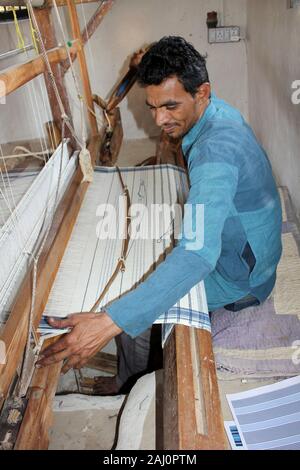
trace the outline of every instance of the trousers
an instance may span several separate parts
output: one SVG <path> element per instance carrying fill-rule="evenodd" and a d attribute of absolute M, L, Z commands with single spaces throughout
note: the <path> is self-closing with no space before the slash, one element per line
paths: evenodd
<path fill-rule="evenodd" d="M 124 332 L 119 335 L 115 338 L 117 348 L 118 370 L 116 378 L 120 393 L 128 393 L 137 380 L 143 375 L 159 369 L 163 367 L 163 356 L 161 344 L 161 325 L 154 325 L 135 338 L 132 338 Z"/>
<path fill-rule="evenodd" d="M 163 367 L 163 356 L 161 344 L 161 325 L 154 325 L 135 338 L 132 338 L 124 332 L 119 335 L 115 338 L 117 348 L 118 370 L 116 378 L 120 393 L 128 393 L 139 378 L 143 375 L 159 369 Z M 239 311 L 247 307 L 255 305 L 259 303 L 255 297 L 249 295 L 234 303 L 225 306 L 226 310 Z"/>

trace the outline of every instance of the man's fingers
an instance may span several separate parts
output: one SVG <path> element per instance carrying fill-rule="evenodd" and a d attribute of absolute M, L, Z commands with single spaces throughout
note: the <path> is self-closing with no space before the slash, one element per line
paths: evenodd
<path fill-rule="evenodd" d="M 70 314 L 67 318 L 61 320 L 56 318 L 50 317 L 48 319 L 49 324 L 54 327 L 57 328 L 62 328 L 73 327 L 84 319 L 86 320 L 89 319 L 94 318 L 96 314 L 94 313 L 81 312 L 79 313 L 74 313 Z"/>
<path fill-rule="evenodd" d="M 74 319 L 72 316 L 72 315 L 64 319 L 60 320 L 51 317 L 47 320 L 49 324 L 53 327 L 58 328 L 62 328 L 73 327 L 75 323 L 74 324 Z"/>
<path fill-rule="evenodd" d="M 81 367 L 79 363 L 83 362 L 81 357 L 78 355 L 76 355 L 71 357 L 64 363 L 62 370 L 62 373 L 66 374 L 65 373 L 72 368 L 76 368 L 76 369 Z"/>
<path fill-rule="evenodd" d="M 65 350 L 52 354 L 51 356 L 45 357 L 44 357 L 37 362 L 37 365 L 42 367 L 50 365 L 61 361 L 65 359 L 70 356 L 70 351 L 67 349 L 63 349 Z"/>
<path fill-rule="evenodd" d="M 40 358 L 45 358 L 50 356 L 55 353 L 57 353 L 64 350 L 69 347 L 70 343 L 68 336 L 72 334 L 70 333 L 67 335 L 66 335 L 62 338 L 56 342 L 52 345 L 41 351 Z"/>
<path fill-rule="evenodd" d="M 89 358 L 85 358 L 87 359 L 80 360 L 80 362 L 79 362 L 75 365 L 72 367 L 75 369 L 79 369 L 86 365 L 87 361 L 88 363 Z"/>

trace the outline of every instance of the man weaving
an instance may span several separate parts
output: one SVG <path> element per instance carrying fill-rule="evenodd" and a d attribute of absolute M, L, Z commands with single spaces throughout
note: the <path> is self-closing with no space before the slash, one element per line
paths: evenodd
<path fill-rule="evenodd" d="M 39 364 L 44 365 L 65 359 L 63 372 L 72 367 L 79 368 L 111 339 L 117 337 L 119 368 L 117 376 L 112 378 L 102 378 L 99 384 L 99 394 L 109 394 L 118 393 L 131 376 L 137 376 L 147 371 L 151 325 L 161 314 L 169 309 L 195 285 L 204 280 L 209 311 L 223 307 L 235 311 L 264 302 L 270 294 L 275 284 L 276 269 L 281 253 L 281 206 L 270 164 L 264 151 L 240 113 L 212 93 L 204 58 L 181 37 L 165 37 L 151 47 L 144 55 L 138 67 L 138 82 L 145 90 L 147 104 L 157 125 L 172 139 L 182 138 L 182 149 L 187 165 L 190 182 L 190 188 L 187 204 L 204 204 L 204 246 L 191 248 L 190 242 L 184 235 L 175 248 L 148 278 L 135 289 L 113 302 L 101 313 L 85 313 L 75 314 L 62 321 L 52 321 L 52 325 L 58 327 L 72 327 L 72 331 L 44 352 Z"/>

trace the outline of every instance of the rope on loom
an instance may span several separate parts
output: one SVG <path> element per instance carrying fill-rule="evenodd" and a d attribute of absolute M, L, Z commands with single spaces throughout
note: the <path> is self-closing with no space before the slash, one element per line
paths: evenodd
<path fill-rule="evenodd" d="M 130 197 L 128 189 L 125 185 L 123 181 L 119 167 L 116 166 L 116 168 L 121 186 L 123 191 L 123 195 L 125 196 L 126 200 L 126 206 L 125 229 L 125 234 L 126 238 L 123 238 L 121 254 L 120 258 L 119 258 L 115 269 L 113 273 L 93 306 L 91 307 L 90 312 L 94 311 L 99 305 L 105 296 L 108 290 L 114 281 L 120 271 L 123 272 L 125 271 L 125 262 L 128 250 L 130 239 L 129 231 L 130 219 L 129 213 L 130 209 Z"/>
<path fill-rule="evenodd" d="M 16 12 L 14 8 L 12 8 L 12 12 L 13 14 L 15 27 L 18 41 L 18 48 L 21 49 L 25 50 L 26 49 L 24 40 L 21 32 L 20 29 L 17 17 Z"/>

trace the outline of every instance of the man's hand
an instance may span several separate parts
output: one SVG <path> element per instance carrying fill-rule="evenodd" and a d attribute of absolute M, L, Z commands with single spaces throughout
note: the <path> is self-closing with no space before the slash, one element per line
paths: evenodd
<path fill-rule="evenodd" d="M 135 52 L 134 53 L 131 58 L 130 63 L 130 67 L 134 67 L 137 68 L 141 61 L 144 55 L 147 51 L 149 47 L 145 47 Z"/>
<path fill-rule="evenodd" d="M 57 320 L 49 319 L 49 323 L 56 328 L 61 328 L 72 327 L 71 332 L 67 334 L 55 343 L 44 350 L 36 365 L 45 366 L 65 360 L 62 372 L 65 373 L 71 368 L 80 368 L 99 350 L 103 348 L 111 339 L 121 333 L 122 331 L 112 320 L 106 312 L 101 313 L 79 313 L 70 315 L 67 319 L 61 320 Z"/>

